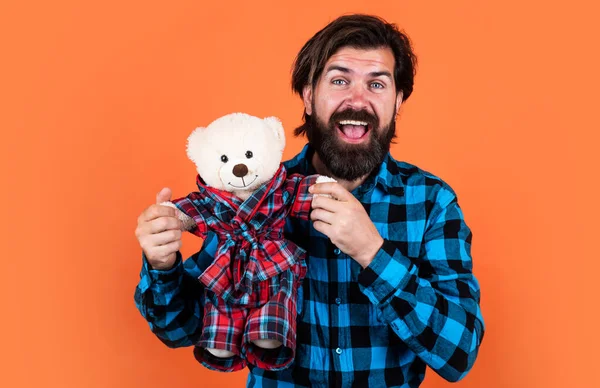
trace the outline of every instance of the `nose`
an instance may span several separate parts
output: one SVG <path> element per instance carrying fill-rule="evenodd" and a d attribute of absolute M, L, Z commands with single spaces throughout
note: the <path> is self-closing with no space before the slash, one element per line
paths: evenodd
<path fill-rule="evenodd" d="M 350 107 L 354 110 L 361 110 L 366 109 L 368 105 L 365 90 L 362 84 L 355 83 L 349 90 L 349 95 L 347 99 L 347 106 Z"/>
<path fill-rule="evenodd" d="M 248 174 L 248 169 L 246 165 L 242 164 L 238 164 L 233 167 L 233 174 L 237 177 L 243 177 Z"/>

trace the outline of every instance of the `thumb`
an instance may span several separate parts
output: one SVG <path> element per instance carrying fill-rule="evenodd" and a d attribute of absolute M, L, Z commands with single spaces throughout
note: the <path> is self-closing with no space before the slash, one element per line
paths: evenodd
<path fill-rule="evenodd" d="M 156 204 L 160 204 L 161 202 L 170 201 L 172 193 L 170 188 L 166 187 L 162 189 L 161 190 L 156 196 Z"/>

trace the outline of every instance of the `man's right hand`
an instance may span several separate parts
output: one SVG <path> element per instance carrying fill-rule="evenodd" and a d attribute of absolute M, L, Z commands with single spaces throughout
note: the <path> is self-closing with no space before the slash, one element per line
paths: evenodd
<path fill-rule="evenodd" d="M 167 206 L 159 205 L 162 202 L 171 200 L 171 190 L 168 188 L 164 188 L 156 195 L 156 203 L 144 210 L 138 218 L 138 223 L 135 234 L 144 253 L 149 263 L 153 269 L 166 270 L 172 268 L 176 260 L 176 254 L 182 245 L 182 222 L 177 217 L 175 209 Z"/>

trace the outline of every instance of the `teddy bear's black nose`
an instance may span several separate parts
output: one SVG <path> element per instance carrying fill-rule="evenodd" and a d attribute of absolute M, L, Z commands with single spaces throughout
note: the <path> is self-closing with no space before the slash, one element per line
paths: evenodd
<path fill-rule="evenodd" d="M 237 177 L 241 177 L 239 178 L 246 176 L 248 172 L 248 169 L 246 165 L 242 164 L 236 164 L 233 169 L 233 174 Z"/>

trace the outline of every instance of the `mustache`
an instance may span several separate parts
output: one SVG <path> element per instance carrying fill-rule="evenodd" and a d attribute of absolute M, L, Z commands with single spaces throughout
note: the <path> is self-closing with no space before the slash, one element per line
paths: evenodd
<path fill-rule="evenodd" d="M 345 110 L 338 112 L 333 113 L 330 118 L 330 124 L 333 128 L 333 126 L 340 121 L 346 120 L 350 120 L 367 122 L 370 129 L 379 128 L 379 120 L 377 116 L 373 115 L 365 110 L 361 110 L 345 109 Z"/>

